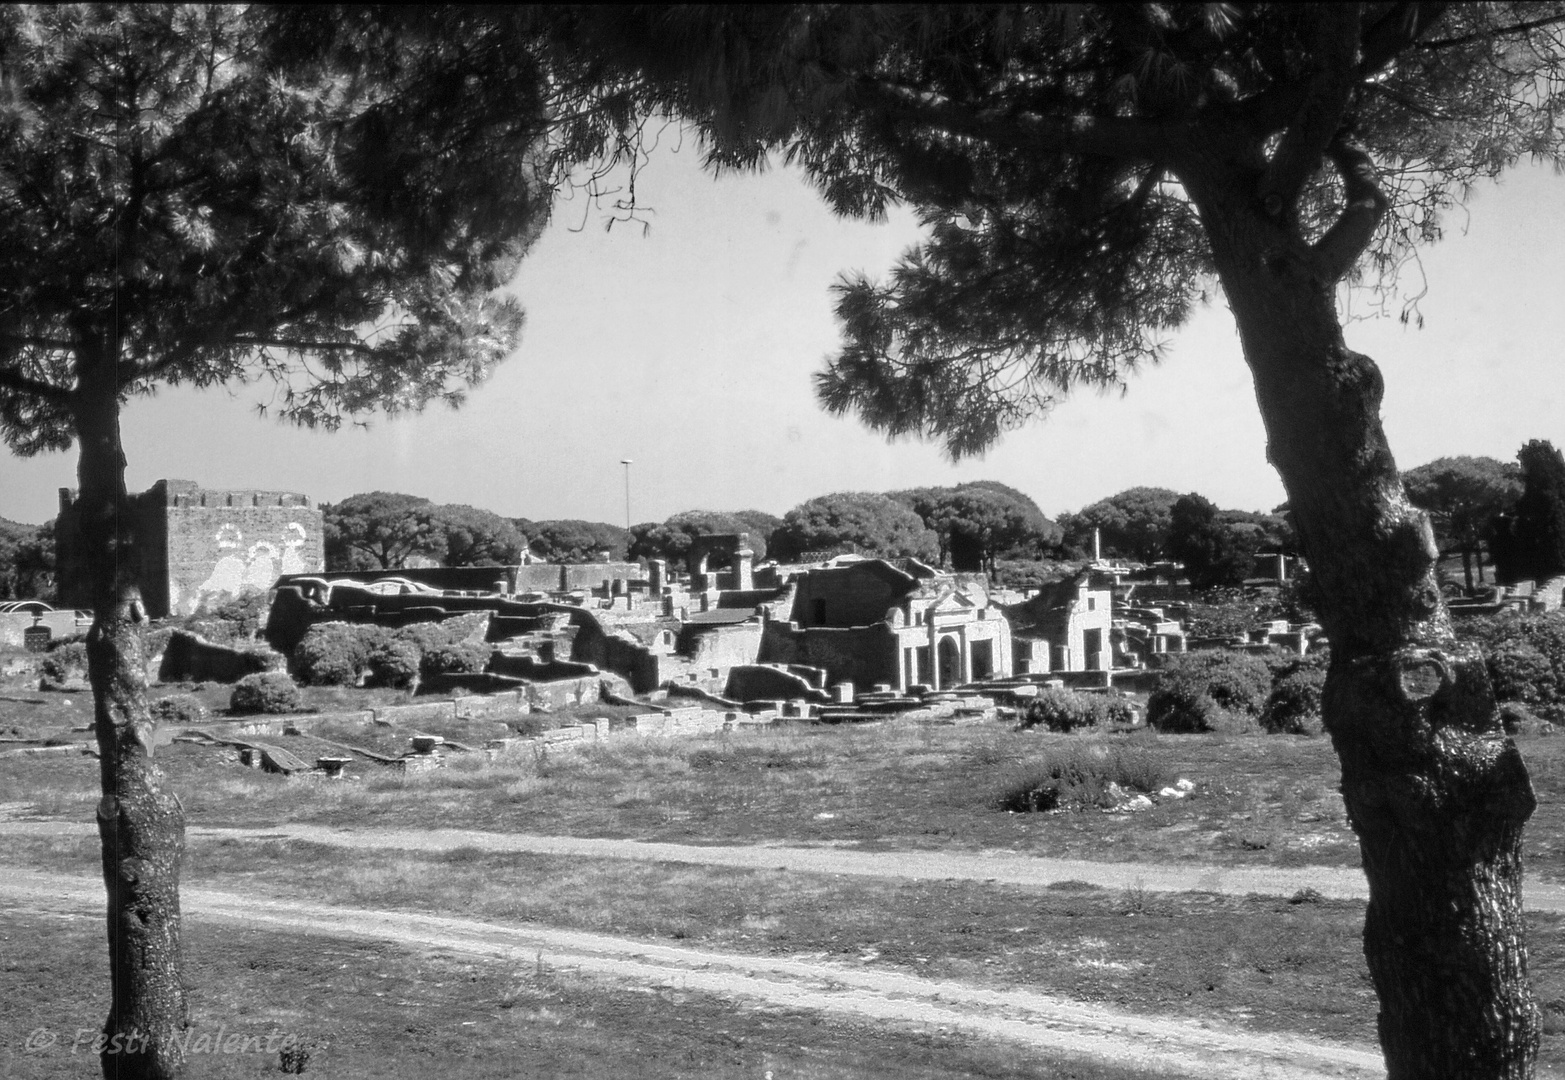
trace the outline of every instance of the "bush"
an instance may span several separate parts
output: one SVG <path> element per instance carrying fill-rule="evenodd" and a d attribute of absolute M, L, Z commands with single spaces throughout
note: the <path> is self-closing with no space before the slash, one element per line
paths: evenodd
<path fill-rule="evenodd" d="M 1112 725 L 1131 726 L 1135 721 L 1133 709 L 1127 700 L 1102 694 L 1079 693 L 1063 689 L 1045 688 L 1028 704 L 1022 717 L 1021 726 L 1027 728 L 1043 725 L 1052 731 L 1067 732 L 1080 728 Z"/>
<path fill-rule="evenodd" d="M 453 642 L 430 649 L 424 653 L 420 665 L 420 676 L 427 680 L 443 675 L 477 673 L 485 671 L 494 649 L 489 644 L 480 642 Z"/>
<path fill-rule="evenodd" d="M 996 801 L 999 809 L 1018 812 L 1036 812 L 1063 809 L 1081 810 L 1095 807 L 1108 808 L 1115 804 L 1110 785 L 1117 785 L 1121 790 L 1151 793 L 1159 790 L 1171 781 L 1170 773 L 1157 750 L 1135 746 L 1078 746 L 1062 747 L 1018 765 L 1003 785 Z"/>
<path fill-rule="evenodd" d="M 1160 731 L 1175 733 L 1219 732 L 1238 733 L 1249 729 L 1260 714 L 1272 688 L 1271 670 L 1266 660 L 1252 654 L 1216 648 L 1173 658 L 1161 672 L 1158 684 L 1148 701 L 1148 723 Z"/>
<path fill-rule="evenodd" d="M 1538 716 L 1555 723 L 1565 722 L 1565 613 L 1553 612 L 1544 614 L 1501 616 L 1463 621 L 1457 625 L 1463 637 L 1478 644 L 1484 652 L 1497 701 L 1519 703 Z"/>
<path fill-rule="evenodd" d="M 313 625 L 293 650 L 290 666 L 294 676 L 307 685 L 357 685 L 368 669 L 371 655 L 387 636 L 386 631 L 377 626 L 330 622 Z"/>
<path fill-rule="evenodd" d="M 41 665 L 42 689 L 75 689 L 85 687 L 88 676 L 88 662 L 85 641 L 77 637 L 60 639 L 52 644 Z"/>
<path fill-rule="evenodd" d="M 1485 656 L 1496 700 L 1521 704 L 1532 710 L 1546 709 L 1555 703 L 1554 670 L 1549 658 L 1538 648 L 1526 640 L 1509 640 L 1501 643 Z"/>
<path fill-rule="evenodd" d="M 1321 702 L 1326 676 L 1326 666 L 1305 657 L 1278 673 L 1260 717 L 1261 728 L 1275 734 L 1318 735 L 1322 733 Z"/>
<path fill-rule="evenodd" d="M 184 620 L 184 628 L 215 643 L 232 644 L 253 641 L 265 624 L 269 605 L 267 592 L 252 589 L 234 598 L 210 604 L 204 602 L 196 612 Z"/>
<path fill-rule="evenodd" d="M 446 623 L 450 620 L 413 623 L 397 629 L 392 636 L 409 643 L 418 649 L 421 654 L 446 645 L 452 644 L 455 640 L 454 634 Z"/>
<path fill-rule="evenodd" d="M 398 633 L 380 640 L 371 648 L 367 661 L 370 683 L 377 686 L 402 689 L 414 685 L 420 674 L 423 652 L 418 643 Z"/>
<path fill-rule="evenodd" d="M 280 714 L 298 711 L 302 705 L 302 697 L 299 689 L 286 673 L 274 671 L 248 675 L 235 684 L 230 700 L 230 711 L 235 714 Z"/>
<path fill-rule="evenodd" d="M 1198 638 L 1226 638 L 1241 637 L 1261 619 L 1261 612 L 1254 598 L 1239 588 L 1208 590 L 1201 599 L 1190 603 L 1190 618 L 1188 629 L 1190 636 Z"/>
<path fill-rule="evenodd" d="M 159 723 L 199 723 L 209 718 L 209 710 L 200 700 L 192 695 L 182 694 L 159 699 L 151 703 L 150 712 Z"/>
<path fill-rule="evenodd" d="M 1553 725 L 1537 716 L 1521 702 L 1503 702 L 1499 708 L 1499 715 L 1504 732 L 1509 735 L 1552 735 Z"/>

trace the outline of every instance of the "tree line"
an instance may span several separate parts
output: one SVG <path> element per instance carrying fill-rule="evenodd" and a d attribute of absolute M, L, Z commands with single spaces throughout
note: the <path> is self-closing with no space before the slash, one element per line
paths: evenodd
<path fill-rule="evenodd" d="M 996 573 L 1001 560 L 1086 560 L 1096 549 L 1111 560 L 1178 562 L 1196 589 L 1237 585 L 1253 573 L 1257 555 L 1300 553 L 1286 503 L 1267 513 L 1220 508 L 1203 496 L 1159 487 L 1135 486 L 1050 520 L 1028 495 L 997 481 L 975 481 L 947 487 L 923 487 L 883 493 L 840 492 L 807 500 L 780 517 L 760 510 L 690 510 L 630 528 L 580 519 L 530 520 L 463 504 L 438 504 L 420 496 L 376 491 L 322 505 L 328 571 L 395 570 L 423 558 L 444 566 L 513 565 L 527 552 L 541 561 L 569 563 L 654 558 L 682 562 L 698 535 L 747 533 L 757 560 L 793 561 L 810 555 L 850 552 L 891 558 L 909 556 L 961 571 Z M 1429 514 L 1441 555 L 1461 559 L 1468 591 L 1485 581 L 1486 564 L 1500 583 L 1545 578 L 1565 571 L 1565 460 L 1550 442 L 1535 439 L 1522 447 L 1515 463 L 1479 456 L 1443 457 L 1402 474 L 1410 502 Z M 54 523 L 35 527 L 0 519 L 0 599 L 54 599 Z"/>
<path fill-rule="evenodd" d="M 323 506 L 329 570 L 395 569 L 419 555 L 447 566 L 509 565 L 525 550 L 543 561 L 574 563 L 610 558 L 683 560 L 699 535 L 746 533 L 757 560 L 786 561 L 844 552 L 891 558 L 910 556 L 957 570 L 995 574 L 1002 560 L 1078 560 L 1090 558 L 1095 550 L 1108 559 L 1146 563 L 1169 561 L 1179 564 L 1197 589 L 1238 585 L 1254 573 L 1257 556 L 1300 554 L 1300 544 L 1285 503 L 1267 512 L 1220 508 L 1199 493 L 1138 485 L 1050 520 L 1031 497 L 997 481 L 978 481 L 884 492 L 841 492 L 806 500 L 780 517 L 755 509 L 732 511 L 690 510 L 628 529 L 604 522 L 510 518 L 468 505 L 440 505 L 415 496 L 374 491 Z M 1485 580 L 1486 556 L 1500 582 L 1565 573 L 1565 461 L 1551 443 L 1534 439 L 1521 448 L 1514 463 L 1473 456 L 1443 457 L 1402 474 L 1410 502 L 1428 512 L 1441 555 L 1461 559 L 1469 591 Z"/>

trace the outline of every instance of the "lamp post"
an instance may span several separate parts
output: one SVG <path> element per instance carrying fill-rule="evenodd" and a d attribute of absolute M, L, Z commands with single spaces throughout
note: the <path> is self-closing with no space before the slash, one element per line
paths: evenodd
<path fill-rule="evenodd" d="M 625 509 L 626 529 L 629 533 L 631 526 L 630 493 L 630 467 L 633 462 L 632 459 L 621 459 L 621 463 L 624 467 L 625 473 Z"/>

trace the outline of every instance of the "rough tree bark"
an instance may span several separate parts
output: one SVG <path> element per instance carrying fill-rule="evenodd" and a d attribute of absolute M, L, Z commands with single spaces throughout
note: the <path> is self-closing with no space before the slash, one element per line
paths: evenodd
<path fill-rule="evenodd" d="M 95 616 L 87 641 L 89 674 L 94 696 L 94 728 L 99 751 L 102 795 L 97 811 L 106 891 L 112 997 L 99 1056 L 106 1080 L 171 1080 L 182 1072 L 181 1034 L 189 1023 L 181 971 L 178 879 L 184 844 L 184 813 L 176 796 L 165 788 L 162 773 L 153 760 L 153 725 L 146 698 L 145 664 L 139 626 L 145 613 L 138 587 L 135 519 L 128 509 L 120 431 L 115 345 L 104 335 L 87 331 L 79 334 L 78 377 L 72 415 L 79 446 L 79 521 Z"/>
<path fill-rule="evenodd" d="M 1342 764 L 1342 790 L 1370 888 L 1363 947 L 1381 1005 L 1378 1024 L 1390 1080 L 1490 1080 L 1531 1077 L 1539 1039 L 1537 1009 L 1527 980 L 1521 890 L 1521 833 L 1537 802 L 1520 755 L 1502 729 L 1482 656 L 1455 636 L 1436 581 L 1437 550 L 1427 517 L 1407 502 L 1379 419 L 1383 382 L 1373 361 L 1345 346 L 1333 295 L 1344 264 L 1320 242 L 1309 246 L 1278 210 L 1256 197 L 1255 162 L 1200 163 L 1181 175 L 1206 221 L 1218 272 L 1238 326 L 1268 436 L 1268 455 L 1284 482 L 1303 548 L 1323 596 L 1320 617 L 1333 649 L 1323 705 L 1325 723 Z"/>

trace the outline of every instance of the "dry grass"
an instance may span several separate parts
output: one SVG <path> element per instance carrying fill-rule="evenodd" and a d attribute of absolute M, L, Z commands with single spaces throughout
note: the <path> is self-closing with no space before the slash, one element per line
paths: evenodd
<path fill-rule="evenodd" d="M 292 1036 L 313 1048 L 305 1075 L 338 1080 L 483 1080 L 567 1076 L 590 1080 L 773 1076 L 819 1080 L 942 1080 L 946 1078 L 1144 1080 L 1148 1073 L 1066 1061 L 1003 1043 L 840 1019 L 808 1012 L 753 1008 L 687 991 L 608 988 L 541 964 L 521 966 L 423 954 L 391 945 L 218 927 L 196 921 L 186 926 L 187 968 L 194 1032 Z M 0 926 L 0 1076 L 45 1080 L 71 1080 L 98 1072 L 96 1059 L 69 1049 L 78 1031 L 96 1032 L 107 1009 L 107 974 L 100 919 L 12 913 Z M 280 1075 L 278 1053 L 202 1054 L 190 1074 L 211 1080 Z M 61 1033 L 61 1041 L 43 1053 L 27 1053 L 22 1046 L 27 1034 L 44 1027 Z"/>
<path fill-rule="evenodd" d="M 196 824 L 265 826 L 289 821 L 368 827 L 449 827 L 670 841 L 824 843 L 880 849 L 1003 849 L 1032 854 L 1116 861 L 1193 861 L 1238 865 L 1357 865 L 1358 851 L 1337 792 L 1339 769 L 1327 741 L 1289 736 L 1082 736 L 1010 731 L 994 727 L 886 726 L 854 729 L 794 727 L 684 739 L 617 737 L 609 743 L 550 750 L 520 749 L 495 761 L 453 755 L 444 770 L 404 777 L 360 761 L 349 768 L 358 778 L 346 785 L 293 781 L 241 769 L 231 754 L 182 744 L 159 749 L 159 760 Z M 1064 746 L 1139 747 L 1153 754 L 1170 776 L 1193 780 L 1196 794 L 1137 814 L 1009 814 L 994 809 L 995 792 L 1019 762 Z M 97 795 L 97 767 L 90 757 L 0 758 L 0 801 L 42 816 L 89 820 Z M 1530 736 L 1519 740 L 1540 799 L 1525 836 L 1529 872 L 1565 880 L 1565 738 Z"/>
<path fill-rule="evenodd" d="M 261 826 L 291 821 L 382 827 L 446 827 L 679 841 L 857 844 L 877 848 L 995 848 L 1066 857 L 1254 863 L 1356 863 L 1357 852 L 1335 795 L 1335 765 L 1324 743 L 1278 737 L 1223 740 L 1219 737 L 1069 736 L 1005 730 L 994 726 L 942 727 L 889 725 L 856 729 L 793 727 L 681 739 L 623 737 L 570 749 L 519 748 L 496 760 L 452 754 L 440 771 L 403 776 L 360 761 L 349 768 L 356 778 L 344 785 L 304 782 L 251 772 L 236 765 L 232 752 L 180 744 L 159 750 L 159 759 L 194 824 Z M 1125 757 L 1131 748 L 1169 778 L 1186 777 L 1197 783 L 1197 795 L 1126 818 L 1089 812 L 1046 816 L 1008 814 L 994 808 L 997 789 L 1021 762 L 1061 748 L 1087 746 Z M 46 816 L 86 817 L 96 796 L 96 767 L 91 758 L 0 760 L 0 789 Z M 1255 834 L 1260 819 L 1283 821 L 1284 832 L 1258 846 Z M 1287 818 L 1302 802 L 1316 809 L 1295 820 Z M 317 753 L 303 739 L 296 750 L 308 759 Z"/>
<path fill-rule="evenodd" d="M 1314 898 L 1222 897 L 1209 894 L 1159 894 L 1135 887 L 1118 893 L 1069 882 L 1037 891 L 980 882 L 912 882 L 534 855 L 493 855 L 469 849 L 428 857 L 345 851 L 307 843 L 197 840 L 190 849 L 185 882 L 260 896 L 291 897 L 357 907 L 404 909 L 510 923 L 532 923 L 744 953 L 802 955 L 994 986 L 1021 986 L 1160 1016 L 1224 1019 L 1257 1030 L 1297 1032 L 1332 1039 L 1373 1042 L 1375 1004 L 1360 949 L 1363 904 Z M 1557 916 L 1531 915 L 1531 975 L 1540 1000 L 1555 1007 L 1545 1044 L 1545 1061 L 1565 1066 L 1565 1022 L 1565 926 Z M 86 874 L 96 871 L 96 843 L 85 839 L 20 843 L 17 855 L 31 865 Z"/>
<path fill-rule="evenodd" d="M 1153 747 L 1079 742 L 1059 746 L 1010 767 L 994 801 L 999 808 L 1010 812 L 1077 811 L 1114 808 L 1119 800 L 1115 794 L 1138 793 L 1151 795 L 1174 781 L 1161 755 Z"/>
<path fill-rule="evenodd" d="M 1083 885 L 1036 890 L 971 881 L 915 882 L 540 855 L 493 855 L 468 848 L 428 857 L 342 850 L 292 841 L 197 841 L 189 850 L 184 882 L 251 895 L 537 924 L 743 953 L 801 955 L 994 986 L 1022 986 L 1157 1015 L 1201 1019 L 1218 1016 L 1255 1029 L 1307 1032 L 1333 1038 L 1372 1042 L 1375 1005 L 1358 945 L 1364 906 L 1353 901 L 1295 905 L 1278 898 L 1151 894 L 1139 888 L 1117 893 Z M 29 842 L 32 864 L 86 875 L 95 871 L 96 844 L 87 840 Z"/>

